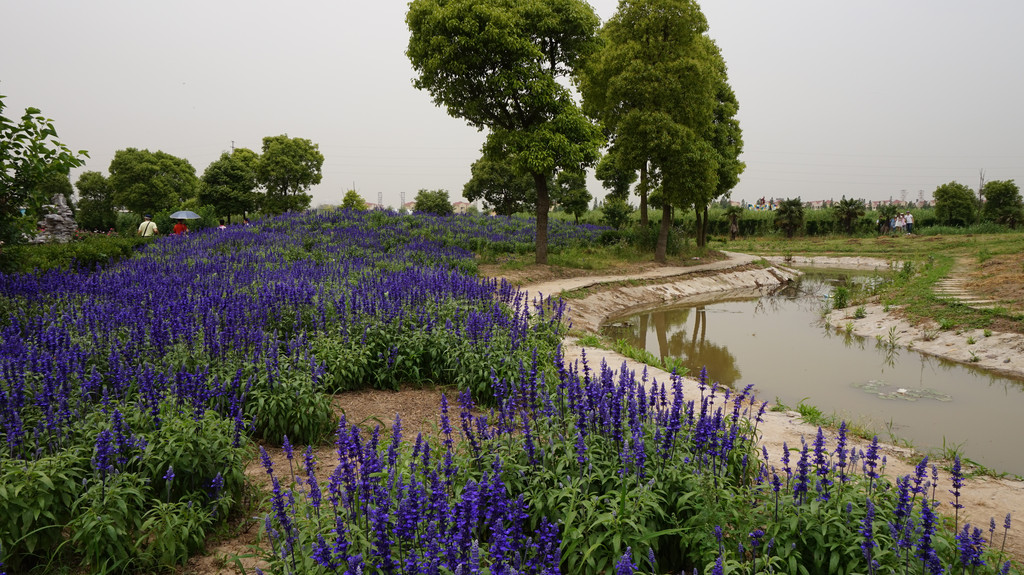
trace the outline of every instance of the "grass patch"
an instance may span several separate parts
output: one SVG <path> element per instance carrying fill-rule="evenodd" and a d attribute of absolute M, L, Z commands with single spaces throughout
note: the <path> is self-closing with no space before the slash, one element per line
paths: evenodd
<path fill-rule="evenodd" d="M 637 348 L 624 339 L 618 339 L 611 348 L 615 351 L 629 358 L 644 364 L 659 368 L 669 372 L 673 372 L 681 376 L 689 373 L 689 369 L 685 366 L 680 358 L 661 358 L 644 349 Z"/>

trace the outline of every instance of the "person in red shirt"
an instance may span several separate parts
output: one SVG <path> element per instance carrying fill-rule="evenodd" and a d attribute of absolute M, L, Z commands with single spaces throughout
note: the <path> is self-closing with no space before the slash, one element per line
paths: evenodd
<path fill-rule="evenodd" d="M 188 228 L 184 221 L 185 220 L 178 220 L 173 229 L 173 233 L 176 235 L 180 235 L 188 232 Z"/>

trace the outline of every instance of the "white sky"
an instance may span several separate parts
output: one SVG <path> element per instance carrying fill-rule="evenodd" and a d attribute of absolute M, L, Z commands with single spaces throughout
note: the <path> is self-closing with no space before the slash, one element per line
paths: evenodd
<path fill-rule="evenodd" d="M 402 191 L 410 202 L 419 188 L 445 188 L 457 200 L 485 136 L 432 105 L 429 95 L 411 87 L 413 72 L 404 53 L 408 39 L 404 1 L 386 0 L 177 0 L 173 2 L 114 0 L 0 0 L 0 93 L 7 95 L 7 117 L 19 117 L 25 107 L 36 106 L 55 121 L 62 142 L 91 153 L 85 169 L 106 172 L 115 150 L 131 147 L 159 150 L 188 159 L 199 174 L 232 145 L 260 150 L 262 137 L 285 133 L 317 142 L 325 158 L 322 183 L 313 189 L 313 205 L 338 202 L 353 184 L 366 200 L 398 207 Z M 928 197 L 938 185 L 955 180 L 975 188 L 982 168 L 987 180 L 1015 179 L 1024 184 L 1024 3 L 1017 0 L 868 0 L 860 3 L 810 0 L 706 0 L 700 4 L 729 65 L 730 80 L 739 98 L 747 168 L 732 198 L 801 197 L 805 200 L 851 197 L 874 199 Z M 614 13 L 616 0 L 593 0 L 595 11 L 605 20 Z M 591 193 L 604 194 L 592 179 Z"/>

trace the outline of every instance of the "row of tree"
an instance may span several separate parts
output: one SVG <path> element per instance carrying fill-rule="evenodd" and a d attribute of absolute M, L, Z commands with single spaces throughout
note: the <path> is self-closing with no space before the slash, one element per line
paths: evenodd
<path fill-rule="evenodd" d="M 532 206 L 537 218 L 536 262 L 547 263 L 547 216 L 552 202 L 582 204 L 581 214 L 589 202 L 582 175 L 585 168 L 598 164 L 598 176 L 610 193 L 611 211 L 626 209 L 630 187 L 637 179 L 642 223 L 646 224 L 648 203 L 664 207 L 654 259 L 664 262 L 673 209 L 693 209 L 698 221 L 697 242 L 704 246 L 708 205 L 734 188 L 745 165 L 738 160 L 742 147 L 737 98 L 728 84 L 725 61 L 707 32 L 707 21 L 693 0 L 621 0 L 616 14 L 602 26 L 591 6 L 582 0 L 413 0 L 406 17 L 411 34 L 407 54 L 417 74 L 414 85 L 429 92 L 437 105 L 488 134 L 463 195 L 472 200 L 483 198 L 498 213 L 508 213 Z M 566 79 L 571 80 L 583 98 L 579 106 Z M 608 150 L 599 165 L 600 149 Z"/>
<path fill-rule="evenodd" d="M 179 209 L 194 203 L 213 206 L 217 215 L 226 218 L 259 210 L 266 213 L 282 213 L 286 211 L 307 209 L 311 201 L 309 188 L 322 180 L 321 170 L 324 159 L 316 144 L 307 139 L 282 136 L 264 137 L 261 155 L 247 148 L 238 148 L 225 152 L 208 166 L 199 178 L 188 160 L 159 151 L 131 148 L 116 151 L 109 167 L 109 177 L 95 171 L 83 172 L 76 183 L 80 198 L 78 205 L 80 225 L 93 229 L 108 229 L 115 219 L 117 210 L 124 209 L 141 214 Z"/>

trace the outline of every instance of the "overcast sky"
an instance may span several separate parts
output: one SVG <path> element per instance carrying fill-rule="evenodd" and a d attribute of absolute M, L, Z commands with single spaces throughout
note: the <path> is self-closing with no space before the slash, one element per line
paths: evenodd
<path fill-rule="evenodd" d="M 62 142 L 91 153 L 85 169 L 106 172 L 115 150 L 131 147 L 159 150 L 188 159 L 199 174 L 232 145 L 259 150 L 264 136 L 284 134 L 313 140 L 324 154 L 323 182 L 313 190 L 313 204 L 337 203 L 353 185 L 366 200 L 398 207 L 402 191 L 410 202 L 420 188 L 447 189 L 457 201 L 485 136 L 431 103 L 430 95 L 412 88 L 413 71 L 404 53 L 408 39 L 404 0 L 243 1 L 0 0 L 0 93 L 6 95 L 7 117 L 19 117 L 26 106 L 38 107 L 55 122 Z M 982 168 L 987 180 L 1024 179 L 1024 3 L 1017 0 L 869 0 L 857 3 L 813 0 L 706 0 L 700 4 L 729 67 L 730 81 L 739 99 L 747 168 L 732 196 L 736 199 L 801 197 L 805 200 L 851 197 L 874 199 L 928 197 L 938 185 L 955 180 L 976 189 Z M 614 14 L 616 0 L 591 1 L 602 20 Z"/>

